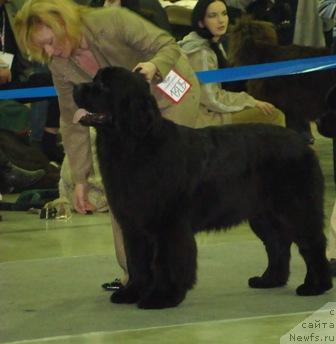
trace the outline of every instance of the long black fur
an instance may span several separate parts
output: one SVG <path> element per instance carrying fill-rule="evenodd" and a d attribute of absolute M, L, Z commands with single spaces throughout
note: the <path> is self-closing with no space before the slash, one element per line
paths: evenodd
<path fill-rule="evenodd" d="M 110 206 L 123 231 L 130 279 L 126 286 L 112 295 L 111 300 L 115 303 L 136 303 L 141 308 L 161 308 L 177 306 L 196 282 L 196 261 L 197 251 L 194 234 L 202 230 L 229 228 L 247 220 L 255 233 L 265 244 L 269 262 L 263 275 L 250 278 L 249 285 L 254 288 L 270 288 L 286 285 L 289 274 L 290 247 L 293 242 L 297 244 L 307 266 L 307 274 L 303 284 L 297 288 L 297 295 L 318 295 L 333 287 L 325 254 L 326 242 L 323 232 L 323 176 L 317 159 L 313 151 L 305 145 L 300 136 L 290 129 L 264 124 L 247 124 L 193 129 L 177 125 L 162 117 L 148 86 L 141 74 L 131 72 L 118 67 L 100 69 L 93 82 L 75 86 L 74 99 L 78 105 L 93 113 L 81 119 L 80 124 L 97 128 L 97 147 L 101 172 Z"/>

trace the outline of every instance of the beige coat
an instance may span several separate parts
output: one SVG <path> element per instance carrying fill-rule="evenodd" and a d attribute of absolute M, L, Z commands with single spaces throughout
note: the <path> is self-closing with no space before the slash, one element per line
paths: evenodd
<path fill-rule="evenodd" d="M 216 125 L 232 123 L 232 114 L 240 111 L 248 107 L 254 107 L 256 103 L 255 99 L 246 93 L 244 92 L 230 92 L 222 89 L 220 83 L 201 84 L 201 108 L 202 116 L 200 116 L 199 121 L 203 121 L 205 125 Z M 183 51 L 187 54 L 191 65 L 195 71 L 199 71 L 214 70 L 218 69 L 218 65 L 217 58 L 213 50 L 211 49 L 207 40 L 201 37 L 196 32 L 192 32 L 181 41 L 178 42 Z M 200 122 L 197 127 L 203 126 Z"/>
<path fill-rule="evenodd" d="M 200 128 L 212 125 L 218 125 L 242 123 L 256 123 L 260 122 L 280 125 L 284 126 L 285 120 L 282 112 L 276 109 L 270 115 L 263 113 L 260 109 L 256 108 L 256 100 L 251 96 L 245 92 L 230 92 L 222 88 L 220 83 L 201 84 L 200 111 L 196 124 L 196 128 Z M 192 32 L 178 43 L 182 49 L 187 55 L 192 68 L 196 71 L 205 71 L 218 69 L 218 64 L 217 57 L 214 51 L 210 48 L 208 40 L 201 37 L 195 32 Z M 225 50 L 222 50 L 223 55 L 226 56 Z"/>
<path fill-rule="evenodd" d="M 178 123 L 191 127 L 195 126 L 198 114 L 199 102 L 199 85 L 196 77 L 186 58 L 182 53 L 172 37 L 152 24 L 126 9 L 117 7 L 112 7 L 96 10 L 86 14 L 83 20 L 83 34 L 100 67 L 111 66 L 121 66 L 131 70 L 140 62 L 152 61 L 160 72 L 161 76 L 165 77 L 172 68 L 187 79 L 192 85 L 190 90 L 180 103 L 176 105 L 152 85 L 152 91 L 164 116 L 173 120 Z M 49 67 L 53 76 L 54 84 L 58 94 L 61 114 L 61 131 L 65 150 L 69 158 L 73 178 L 75 182 L 85 182 L 89 175 L 92 164 L 90 141 L 88 128 L 72 123 L 73 116 L 77 108 L 72 97 L 73 86 L 78 83 L 93 80 L 91 76 L 77 65 L 74 59 L 67 60 L 59 58 L 54 58 Z"/>

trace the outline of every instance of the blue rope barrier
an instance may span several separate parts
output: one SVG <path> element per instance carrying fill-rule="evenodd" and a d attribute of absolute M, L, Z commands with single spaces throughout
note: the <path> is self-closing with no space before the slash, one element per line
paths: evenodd
<path fill-rule="evenodd" d="M 318 57 L 311 58 L 277 62 L 253 65 L 220 69 L 209 71 L 201 71 L 196 73 L 201 83 L 212 83 L 226 81 L 234 81 L 254 79 L 290 75 L 299 74 L 336 68 L 336 55 L 332 55 L 328 56 Z"/>
<path fill-rule="evenodd" d="M 0 93 L 0 100 L 11 99 L 21 99 L 25 98 L 30 99 L 36 98 L 51 97 L 56 96 L 56 91 L 54 87 L 35 87 L 33 88 L 26 88 L 10 90 L 1 90 Z"/>
<path fill-rule="evenodd" d="M 196 74 L 201 83 L 227 82 L 234 81 L 254 79 L 271 77 L 306 73 L 331 69 L 336 67 L 336 55 L 330 55 L 328 56 L 318 57 L 285 61 L 276 62 L 261 64 L 227 68 L 209 71 L 202 71 L 196 72 Z M 26 88 L 11 90 L 0 90 L 0 100 L 9 99 L 23 99 L 50 97 L 57 96 L 54 87 L 36 87 L 32 88 Z"/>

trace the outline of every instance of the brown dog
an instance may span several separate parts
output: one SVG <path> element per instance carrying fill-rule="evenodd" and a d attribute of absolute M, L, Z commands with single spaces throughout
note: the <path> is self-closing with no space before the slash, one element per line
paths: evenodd
<path fill-rule="evenodd" d="M 270 102 L 280 109 L 285 113 L 287 126 L 306 136 L 310 134 L 309 121 L 315 120 L 326 111 L 325 96 L 332 85 L 336 83 L 336 70 L 328 70 L 302 74 L 259 79 L 249 80 L 246 85 L 248 93 L 258 99 Z M 229 48 L 229 59 L 231 64 L 235 66 L 257 64 L 322 56 L 330 54 L 328 49 L 320 48 L 307 47 L 295 45 L 278 45 L 277 36 L 274 26 L 268 22 L 254 20 L 249 17 L 242 17 L 234 26 L 230 33 Z"/>

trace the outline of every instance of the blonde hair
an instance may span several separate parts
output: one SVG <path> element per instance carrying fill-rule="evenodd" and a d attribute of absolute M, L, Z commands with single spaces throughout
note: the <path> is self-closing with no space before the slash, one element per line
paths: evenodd
<path fill-rule="evenodd" d="M 71 0 L 27 0 L 15 16 L 14 27 L 20 48 L 33 60 L 43 63 L 48 63 L 51 59 L 42 48 L 34 44 L 32 37 L 41 24 L 45 25 L 53 31 L 57 39 L 61 42 L 67 38 L 70 42 L 73 49 L 78 48 L 81 42 L 82 34 L 82 15 L 85 13 L 94 9 L 76 4 Z"/>

